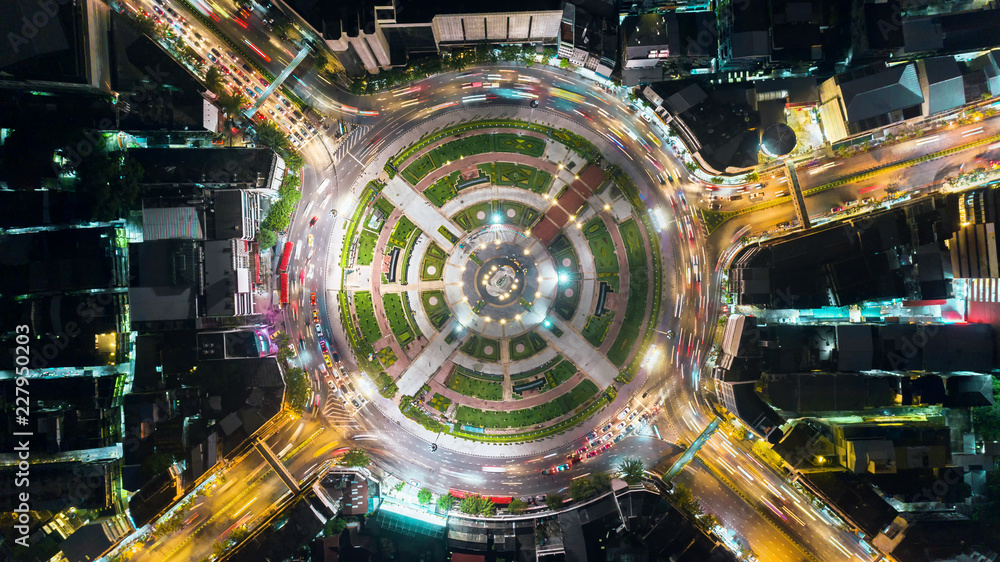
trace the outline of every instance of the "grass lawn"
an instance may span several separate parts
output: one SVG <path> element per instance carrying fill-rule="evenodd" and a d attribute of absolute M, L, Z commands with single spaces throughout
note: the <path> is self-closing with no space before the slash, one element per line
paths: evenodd
<path fill-rule="evenodd" d="M 402 216 L 394 227 L 389 239 L 388 244 L 404 248 L 411 234 L 416 230 L 417 230 L 415 225 L 407 216 Z"/>
<path fill-rule="evenodd" d="M 440 208 L 448 201 L 458 196 L 454 184 L 454 182 L 450 176 L 445 176 L 424 190 L 423 194 L 431 203 Z"/>
<path fill-rule="evenodd" d="M 368 343 L 373 343 L 379 340 L 382 336 L 376 318 L 371 293 L 367 291 L 362 291 L 354 294 L 354 299 L 355 309 L 363 336 Z"/>
<path fill-rule="evenodd" d="M 391 347 L 387 347 L 378 351 L 375 355 L 384 368 L 388 368 L 394 364 L 398 359 Z"/>
<path fill-rule="evenodd" d="M 443 271 L 447 255 L 436 243 L 431 242 L 428 246 L 423 260 L 421 264 L 420 277 L 422 281 L 435 281 L 443 279 Z"/>
<path fill-rule="evenodd" d="M 629 296 L 622 324 L 616 339 L 609 350 L 607 356 L 611 362 L 620 367 L 624 364 L 633 345 L 639 341 L 640 329 L 645 313 L 646 305 L 649 299 L 647 273 L 643 270 L 642 272 L 634 271 L 630 278 L 629 291 Z"/>
<path fill-rule="evenodd" d="M 566 272 L 575 273 L 579 271 L 579 260 L 572 245 L 566 236 L 559 234 L 548 247 L 548 251 L 553 258 L 557 269 L 561 272 Z"/>
<path fill-rule="evenodd" d="M 409 266 L 411 259 L 411 254 L 416 242 L 422 233 L 418 228 L 414 235 L 410 237 L 403 252 L 402 256 L 398 263 L 400 267 L 400 273 L 397 280 L 402 284 L 407 284 L 409 275 Z"/>
<path fill-rule="evenodd" d="M 395 208 L 387 199 L 383 197 L 379 197 L 375 202 L 374 207 L 382 211 L 386 218 L 389 217 Z"/>
<path fill-rule="evenodd" d="M 546 422 L 571 412 L 598 393 L 598 388 L 590 379 L 583 381 L 571 390 L 546 403 L 530 408 L 518 410 L 504 411 L 482 410 L 465 406 L 459 406 L 456 413 L 456 419 L 460 424 L 488 428 L 524 427 Z"/>
<path fill-rule="evenodd" d="M 599 217 L 595 217 L 586 223 L 583 228 L 583 232 L 594 256 L 595 266 L 598 273 L 616 273 L 620 270 L 612 239 L 603 220 Z"/>
<path fill-rule="evenodd" d="M 546 371 L 545 375 L 550 388 L 555 388 L 569 380 L 577 371 L 576 365 L 569 361 L 563 361 Z"/>
<path fill-rule="evenodd" d="M 375 248 L 377 241 L 377 235 L 371 231 L 363 228 L 358 239 L 358 249 L 356 261 L 360 265 L 369 265 L 373 262 Z"/>
<path fill-rule="evenodd" d="M 446 303 L 443 291 L 438 290 L 436 291 L 425 291 L 421 293 L 420 298 L 425 311 L 431 324 L 435 329 L 440 330 L 447 322 L 452 315 Z"/>
<path fill-rule="evenodd" d="M 452 400 L 437 393 L 435 393 L 429 402 L 429 405 L 440 412 L 445 413 L 452 402 Z"/>
<path fill-rule="evenodd" d="M 553 304 L 553 310 L 567 322 L 571 320 L 580 300 L 581 283 L 579 281 L 571 280 L 570 281 L 560 282 L 557 294 Z M 549 329 L 554 332 L 557 327 L 553 326 Z"/>
<path fill-rule="evenodd" d="M 582 331 L 584 338 L 596 348 L 600 346 L 606 336 L 614 315 L 613 311 L 609 311 L 602 315 L 602 317 L 597 317 L 592 315 L 588 318 L 587 322 Z"/>
<path fill-rule="evenodd" d="M 386 315 L 393 333 L 400 345 L 404 347 L 415 339 L 415 335 L 406 318 L 403 308 L 400 294 L 396 293 L 389 293 L 382 296 L 383 303 Z"/>
<path fill-rule="evenodd" d="M 534 355 L 547 347 L 546 341 L 539 335 L 536 332 L 532 331 L 513 338 L 509 342 L 510 359 L 513 361 L 521 360 Z"/>
<path fill-rule="evenodd" d="M 498 133 L 494 135 L 496 148 L 496 152 L 506 152 L 522 154 L 534 157 L 539 158 L 544 154 L 546 143 L 544 139 L 507 133 Z"/>
<path fill-rule="evenodd" d="M 647 263 L 645 248 L 639 227 L 634 219 L 629 219 L 619 225 L 619 230 L 622 237 L 626 252 L 626 255 L 630 269 L 645 267 Z"/>
<path fill-rule="evenodd" d="M 458 369 L 453 369 L 446 382 L 448 388 L 464 395 L 478 398 L 483 400 L 498 401 L 503 399 L 503 386 L 501 382 L 488 381 L 463 375 Z"/>
<path fill-rule="evenodd" d="M 511 186 L 532 191 L 540 194 L 548 191 L 553 179 L 550 174 L 527 165 L 516 163 L 498 162 L 496 163 L 485 163 L 478 166 L 481 172 L 489 176 L 495 185 L 504 186 Z"/>
<path fill-rule="evenodd" d="M 511 373 L 510 378 L 513 380 L 517 380 L 531 377 L 543 373 L 552 368 L 563 360 L 562 356 L 557 354 L 553 359 L 539 367 L 519 373 Z"/>
<path fill-rule="evenodd" d="M 453 162 L 465 156 L 469 156 L 486 153 L 494 151 L 492 134 L 482 134 L 469 136 L 453 140 L 442 145 L 430 151 L 435 155 L 434 159 L 444 165 L 448 162 Z"/>
<path fill-rule="evenodd" d="M 415 160 L 400 172 L 401 177 L 411 185 L 415 185 L 429 173 L 438 167 L 432 159 L 430 153 L 426 153 Z"/>
<path fill-rule="evenodd" d="M 473 334 L 464 342 L 460 349 L 464 353 L 476 359 L 489 362 L 497 362 L 500 358 L 500 347 L 498 341 Z"/>
<path fill-rule="evenodd" d="M 513 201 L 502 200 L 498 201 L 490 201 L 472 205 L 455 214 L 451 219 L 467 231 L 472 231 L 482 226 L 490 224 L 512 224 L 525 228 L 531 227 L 541 217 L 541 212 L 531 207 Z"/>

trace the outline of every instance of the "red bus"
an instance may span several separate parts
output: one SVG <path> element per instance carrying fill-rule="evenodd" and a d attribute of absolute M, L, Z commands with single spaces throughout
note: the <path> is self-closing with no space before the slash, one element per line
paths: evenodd
<path fill-rule="evenodd" d="M 280 273 L 280 301 L 282 305 L 288 304 L 288 273 Z"/>
<path fill-rule="evenodd" d="M 496 505 L 501 506 L 505 506 L 510 504 L 512 497 L 508 496 L 481 496 L 490 500 Z M 471 495 L 475 495 L 475 493 L 456 489 L 450 489 L 448 494 L 457 499 L 463 499 Z"/>
<path fill-rule="evenodd" d="M 869 186 L 862 189 L 858 192 L 862 194 L 871 192 L 881 188 L 881 186 L 876 184 L 876 185 Z"/>
<path fill-rule="evenodd" d="M 286 273 L 290 259 L 293 247 L 293 243 L 289 241 L 285 243 L 282 255 L 279 264 L 277 272 L 280 274 Z"/>

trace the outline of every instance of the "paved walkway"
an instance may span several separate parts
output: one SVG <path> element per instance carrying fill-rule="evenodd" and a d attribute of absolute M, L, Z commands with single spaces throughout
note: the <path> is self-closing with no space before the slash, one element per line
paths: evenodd
<path fill-rule="evenodd" d="M 441 213 L 446 216 L 453 216 L 464 208 L 480 203 L 496 200 L 506 200 L 528 205 L 543 212 L 552 204 L 551 200 L 547 200 L 542 196 L 529 190 L 513 187 L 500 187 L 489 184 L 484 184 L 473 189 L 459 191 L 459 196 L 445 203 L 441 208 Z"/>
<path fill-rule="evenodd" d="M 563 336 L 557 337 L 546 330 L 540 330 L 539 334 L 553 347 L 566 357 L 571 358 L 580 370 L 587 373 L 602 389 L 611 385 L 618 373 L 618 369 L 602 354 L 583 338 L 581 334 L 575 330 L 556 315 L 552 315 L 552 323 L 563 332 Z"/>
<path fill-rule="evenodd" d="M 383 189 L 382 194 L 399 209 L 406 209 L 406 215 L 426 235 L 432 239 L 447 252 L 455 245 L 439 232 L 439 227 L 443 226 L 455 234 L 461 234 L 462 230 L 455 225 L 435 207 L 398 176 L 388 181 L 387 186 Z"/>
<path fill-rule="evenodd" d="M 400 395 L 415 395 L 419 390 L 441 367 L 459 347 L 462 341 L 458 338 L 449 344 L 444 341 L 446 336 L 455 328 L 455 321 L 451 319 L 442 331 L 433 335 L 418 357 L 411 361 L 396 382 Z"/>
<path fill-rule="evenodd" d="M 500 359 L 503 378 L 503 401 L 508 402 L 513 400 L 511 377 L 510 376 L 510 340 L 506 339 L 499 340 L 500 350 Z"/>

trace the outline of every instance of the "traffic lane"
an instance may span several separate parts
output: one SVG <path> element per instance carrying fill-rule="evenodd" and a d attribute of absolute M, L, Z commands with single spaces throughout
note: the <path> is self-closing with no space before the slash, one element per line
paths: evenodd
<path fill-rule="evenodd" d="M 673 479 L 674 483 L 683 485 L 691 489 L 706 513 L 715 514 L 724 527 L 735 529 L 741 541 L 751 549 L 759 560 L 786 562 L 808 561 L 808 557 L 793 543 L 781 534 L 753 508 L 728 487 L 716 480 L 714 476 L 701 465 L 700 459 L 696 458 L 680 473 Z"/>

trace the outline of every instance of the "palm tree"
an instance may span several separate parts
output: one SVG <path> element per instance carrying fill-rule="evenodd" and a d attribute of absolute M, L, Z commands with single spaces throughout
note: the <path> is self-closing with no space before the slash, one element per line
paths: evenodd
<path fill-rule="evenodd" d="M 618 467 L 621 479 L 631 486 L 641 482 L 645 472 L 644 465 L 640 459 L 631 457 L 622 460 Z"/>
<path fill-rule="evenodd" d="M 222 81 L 218 70 L 214 65 L 206 71 L 205 83 L 208 90 L 217 95 L 224 91 Z"/>

